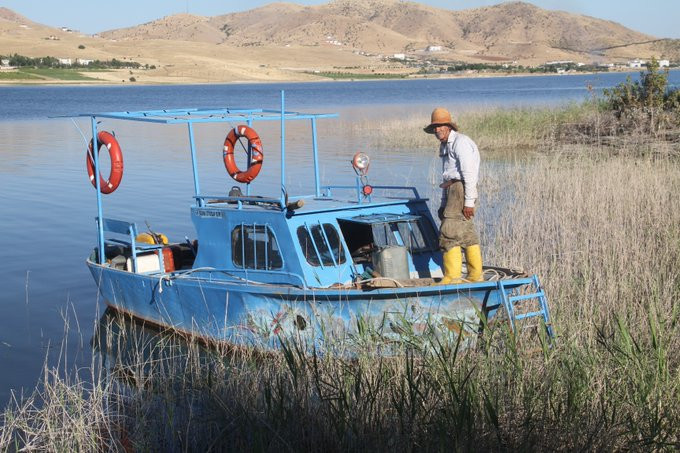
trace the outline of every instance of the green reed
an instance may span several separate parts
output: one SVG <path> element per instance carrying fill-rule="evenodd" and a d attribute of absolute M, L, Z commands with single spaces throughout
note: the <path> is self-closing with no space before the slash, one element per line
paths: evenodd
<path fill-rule="evenodd" d="M 557 108 L 540 108 L 536 107 L 497 109 L 465 110 L 461 112 L 451 111 L 461 132 L 473 138 L 485 153 L 524 154 L 553 146 L 555 136 L 566 134 L 561 130 L 567 125 L 583 123 L 598 125 L 598 120 L 604 122 L 607 114 L 602 112 L 595 101 L 580 102 Z M 349 133 L 373 139 L 373 146 L 388 149 L 414 149 L 431 150 L 433 146 L 433 137 L 423 132 L 423 127 L 428 124 L 428 116 L 411 114 L 396 118 L 391 118 L 378 122 L 368 119 L 351 123 L 347 128 Z"/>

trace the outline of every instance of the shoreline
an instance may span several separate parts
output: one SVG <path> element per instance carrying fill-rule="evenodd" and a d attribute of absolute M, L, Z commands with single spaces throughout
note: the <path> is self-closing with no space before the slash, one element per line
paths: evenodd
<path fill-rule="evenodd" d="M 157 80 L 147 81 L 131 81 L 114 82 L 110 80 L 77 81 L 63 80 L 0 80 L 0 87 L 33 87 L 56 86 L 143 86 L 202 85 L 228 85 L 251 84 L 302 83 L 360 82 L 367 82 L 425 80 L 462 79 L 481 79 L 519 77 L 543 77 L 610 74 L 614 73 L 621 74 L 638 74 L 644 70 L 634 70 L 603 71 L 601 72 L 591 71 L 560 73 L 492 73 L 433 75 L 418 75 L 399 78 L 386 77 L 356 78 L 328 78 L 320 77 L 304 80 L 299 78 L 262 80 L 236 80 L 214 81 L 203 81 L 194 77 L 182 82 Z M 670 72 L 680 70 L 680 68 L 670 68 Z"/>

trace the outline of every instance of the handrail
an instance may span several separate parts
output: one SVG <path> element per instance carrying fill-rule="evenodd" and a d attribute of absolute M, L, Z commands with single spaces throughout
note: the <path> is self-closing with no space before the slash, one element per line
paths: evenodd
<path fill-rule="evenodd" d="M 407 190 L 412 191 L 416 199 L 422 199 L 416 187 L 412 186 L 402 186 L 380 185 L 371 185 L 372 189 L 391 190 Z M 361 190 L 361 187 L 356 185 L 325 185 L 321 187 L 325 192 L 325 196 L 330 197 L 331 195 L 331 189 L 354 190 L 354 191 Z"/>
<path fill-rule="evenodd" d="M 299 274 L 285 271 L 257 269 L 228 269 L 208 267 L 202 267 L 193 269 L 183 270 L 176 273 L 177 277 L 187 277 L 194 273 L 204 272 L 209 273 L 221 273 L 240 280 L 243 280 L 247 283 L 266 285 L 270 284 L 281 285 L 285 283 L 273 283 L 253 280 L 246 277 L 242 277 L 232 274 L 242 274 L 254 273 L 262 275 L 267 273 L 275 275 L 280 275 L 294 278 L 300 282 L 299 287 L 306 289 L 308 288 L 303 277 Z M 291 284 L 286 283 L 287 285 L 295 286 L 297 285 Z"/>
<path fill-rule="evenodd" d="M 274 205 L 282 209 L 284 209 L 280 199 L 272 198 L 267 198 L 255 196 L 232 196 L 210 195 L 199 195 L 192 197 L 198 201 L 199 207 L 206 207 L 211 204 L 222 203 L 241 203 L 257 205 L 258 204 L 267 204 Z"/>

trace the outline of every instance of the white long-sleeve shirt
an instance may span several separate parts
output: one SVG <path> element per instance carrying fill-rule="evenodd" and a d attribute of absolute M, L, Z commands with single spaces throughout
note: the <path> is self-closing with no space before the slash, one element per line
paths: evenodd
<path fill-rule="evenodd" d="M 462 180 L 464 184 L 464 206 L 473 208 L 478 197 L 477 186 L 479 176 L 480 156 L 477 146 L 468 136 L 451 130 L 447 143 L 440 144 L 440 155 L 442 158 L 442 166 L 443 182 L 451 180 Z"/>

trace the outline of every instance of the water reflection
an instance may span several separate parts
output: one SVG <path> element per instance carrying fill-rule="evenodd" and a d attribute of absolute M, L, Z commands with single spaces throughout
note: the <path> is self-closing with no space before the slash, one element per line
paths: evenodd
<path fill-rule="evenodd" d="M 92 342 L 94 353 L 99 357 L 102 368 L 110 378 L 115 379 L 117 383 L 137 388 L 143 388 L 177 378 L 189 377 L 197 368 L 207 364 L 217 356 L 223 355 L 226 357 L 228 351 L 222 351 L 215 345 L 208 346 L 196 340 L 172 330 L 166 329 L 120 313 L 109 307 L 101 317 L 96 327 Z"/>

